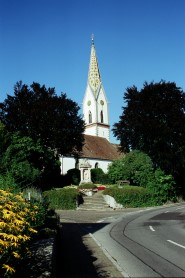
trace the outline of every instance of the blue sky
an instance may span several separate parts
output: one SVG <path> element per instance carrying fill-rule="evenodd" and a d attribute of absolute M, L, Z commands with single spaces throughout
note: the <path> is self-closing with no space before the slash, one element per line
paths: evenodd
<path fill-rule="evenodd" d="M 173 81 L 185 91 L 185 0 L 15 0 L 0 0 L 0 102 L 5 100 L 7 93 L 13 96 L 13 88 L 16 82 L 22 80 L 26 85 L 31 85 L 33 81 L 49 87 L 55 87 L 57 94 L 66 93 L 67 97 L 77 102 L 81 106 L 86 87 L 91 45 L 91 34 L 93 33 L 100 71 L 105 91 L 109 101 L 110 121 L 111 126 L 118 121 L 124 105 L 123 98 L 126 88 L 135 85 L 140 89 L 145 81 L 150 82 L 157 82 L 162 79 L 166 81 Z M 111 142 L 117 141 L 111 134 Z"/>

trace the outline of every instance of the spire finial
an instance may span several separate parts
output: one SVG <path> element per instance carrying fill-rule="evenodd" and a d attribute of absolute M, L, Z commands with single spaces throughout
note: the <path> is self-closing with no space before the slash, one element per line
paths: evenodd
<path fill-rule="evenodd" d="M 94 34 L 91 35 L 92 44 L 94 44 Z"/>

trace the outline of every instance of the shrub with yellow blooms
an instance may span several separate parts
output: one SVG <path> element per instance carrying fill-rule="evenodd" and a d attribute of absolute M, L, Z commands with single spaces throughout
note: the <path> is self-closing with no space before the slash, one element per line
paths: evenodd
<path fill-rule="evenodd" d="M 17 266 L 18 266 L 23 258 L 29 250 L 28 249 L 28 244 L 31 238 L 37 231 L 33 228 L 34 224 L 37 219 L 39 212 L 39 207 L 30 203 L 24 199 L 22 193 L 16 194 L 4 190 L 0 190 L 0 277 L 11 277 L 16 271 Z"/>

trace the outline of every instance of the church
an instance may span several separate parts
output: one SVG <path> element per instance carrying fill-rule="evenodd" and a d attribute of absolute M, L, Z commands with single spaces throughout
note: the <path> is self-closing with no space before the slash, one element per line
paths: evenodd
<path fill-rule="evenodd" d="M 87 84 L 84 96 L 83 103 L 83 117 L 85 124 L 84 139 L 84 143 L 82 151 L 79 155 L 78 160 L 71 156 L 61 156 L 60 160 L 61 164 L 61 173 L 62 175 L 66 174 L 68 170 L 74 168 L 78 168 L 79 165 L 84 159 L 88 161 L 92 168 L 100 168 L 106 173 L 108 169 L 109 164 L 114 160 L 120 158 L 121 154 L 118 149 L 118 144 L 110 144 L 110 134 L 109 113 L 108 102 L 101 78 L 95 46 L 94 41 L 94 37 L 92 36 L 90 59 Z"/>

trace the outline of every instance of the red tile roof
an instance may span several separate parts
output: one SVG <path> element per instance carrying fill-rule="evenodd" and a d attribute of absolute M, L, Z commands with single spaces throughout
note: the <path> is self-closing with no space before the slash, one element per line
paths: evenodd
<path fill-rule="evenodd" d="M 119 151 L 119 145 L 117 144 L 112 144 L 106 139 L 102 137 L 93 136 L 89 135 L 84 135 L 84 139 L 85 139 L 83 148 L 81 153 L 80 156 L 81 157 L 93 158 L 105 160 L 115 160 L 119 158 L 124 154 Z"/>

